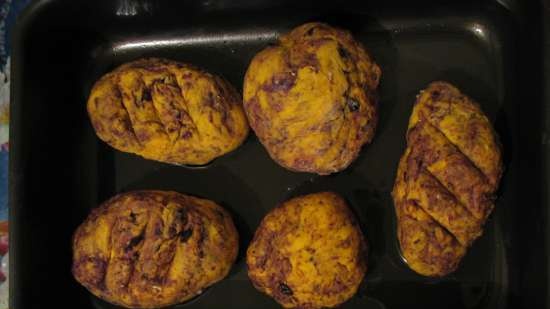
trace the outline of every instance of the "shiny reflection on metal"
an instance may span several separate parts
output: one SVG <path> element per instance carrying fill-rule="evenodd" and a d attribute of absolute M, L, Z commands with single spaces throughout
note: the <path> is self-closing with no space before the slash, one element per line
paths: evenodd
<path fill-rule="evenodd" d="M 119 0 L 118 5 L 116 12 L 117 17 L 118 16 L 135 16 L 141 13 L 145 12 L 149 12 L 151 7 L 150 3 L 146 1 L 124 0 Z"/>
<path fill-rule="evenodd" d="M 468 27 L 473 34 L 477 37 L 485 40 L 488 32 L 485 25 L 483 25 L 479 23 L 473 23 Z"/>
<path fill-rule="evenodd" d="M 90 293 L 89 295 L 93 308 L 98 309 L 106 309 L 113 308 L 111 309 L 120 308 L 124 308 L 113 304 L 94 295 Z M 181 303 L 174 304 L 172 306 L 177 308 L 189 306 L 194 304 L 211 290 L 210 287 L 206 287 L 191 298 Z"/>
<path fill-rule="evenodd" d="M 210 162 L 203 165 L 191 165 L 187 164 L 169 163 L 169 164 L 185 168 L 190 169 L 198 170 L 202 169 L 206 169 L 212 166 L 217 159 L 215 159 Z"/>
<path fill-rule="evenodd" d="M 271 32 L 255 33 L 232 33 L 221 35 L 203 36 L 199 37 L 195 36 L 160 39 L 149 39 L 145 38 L 134 41 L 123 42 L 120 44 L 113 47 L 114 52 L 122 52 L 133 49 L 160 48 L 174 46 L 180 46 L 220 44 L 224 44 L 238 42 L 245 42 L 253 40 L 263 40 L 267 41 L 276 39 L 278 36 L 278 32 L 272 31 Z"/>

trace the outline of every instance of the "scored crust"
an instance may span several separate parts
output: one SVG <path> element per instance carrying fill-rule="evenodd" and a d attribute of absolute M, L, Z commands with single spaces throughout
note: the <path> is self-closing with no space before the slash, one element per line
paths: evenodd
<path fill-rule="evenodd" d="M 460 92 L 456 87 L 444 82 L 433 82 L 419 96 L 411 114 L 407 136 L 407 147 L 400 161 L 394 188 L 392 193 L 398 221 L 398 236 L 402 253 L 411 269 L 425 276 L 443 276 L 455 270 L 470 244 L 482 234 L 483 225 L 494 208 L 495 195 L 502 172 L 502 162 L 500 144 L 490 122 L 481 110 L 478 104 Z"/>
<path fill-rule="evenodd" d="M 104 76 L 94 85 L 87 103 L 88 114 L 98 137 L 117 150 L 136 154 L 148 159 L 177 164 L 201 165 L 235 149 L 245 140 L 249 130 L 240 95 L 226 80 L 189 65 L 164 59 L 150 58 L 139 60 L 122 65 Z"/>
<path fill-rule="evenodd" d="M 221 207 L 211 201 L 173 192 L 159 191 L 136 191 L 118 195 L 110 199 L 94 210 L 75 232 L 73 238 L 73 262 L 72 271 L 75 278 L 93 294 L 112 303 L 134 308 L 156 308 L 182 302 L 200 294 L 202 290 L 220 280 L 227 275 L 236 257 L 238 248 L 238 235 L 229 214 Z"/>

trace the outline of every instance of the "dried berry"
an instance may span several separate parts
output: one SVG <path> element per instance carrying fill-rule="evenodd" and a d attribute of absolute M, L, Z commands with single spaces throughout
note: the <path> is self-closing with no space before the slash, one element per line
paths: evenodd
<path fill-rule="evenodd" d="M 286 284 L 281 282 L 280 284 L 279 282 L 279 288 L 280 292 L 284 294 L 285 295 L 289 295 L 287 296 L 293 295 L 293 291 Z"/>
<path fill-rule="evenodd" d="M 192 235 L 193 231 L 192 229 L 187 229 L 183 231 L 179 234 L 180 240 L 183 244 L 184 243 L 188 241 Z"/>
<path fill-rule="evenodd" d="M 350 111 L 354 112 L 358 110 L 359 110 L 360 106 L 359 101 L 358 103 L 355 99 L 349 98 L 348 97 L 347 104 Z"/>

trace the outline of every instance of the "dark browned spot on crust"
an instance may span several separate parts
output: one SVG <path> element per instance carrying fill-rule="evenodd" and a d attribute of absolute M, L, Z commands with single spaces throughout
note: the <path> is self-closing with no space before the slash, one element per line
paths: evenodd
<path fill-rule="evenodd" d="M 217 214 L 220 220 L 225 220 L 226 215 L 225 214 L 224 212 L 220 210 L 216 210 L 216 214 Z"/>
<path fill-rule="evenodd" d="M 300 170 L 311 169 L 312 167 L 313 162 L 313 158 L 307 157 L 299 157 L 295 158 L 293 166 L 297 169 Z"/>
<path fill-rule="evenodd" d="M 366 132 L 370 132 L 374 130 L 375 126 L 375 122 L 374 121 L 370 121 L 366 123 L 361 129 L 361 131 Z M 359 132 L 358 133 L 359 135 Z"/>
<path fill-rule="evenodd" d="M 76 278 L 82 281 L 85 285 L 94 286 L 101 290 L 105 290 L 104 278 L 106 273 L 107 265 L 107 261 L 101 258 L 94 256 L 87 256 L 79 260 L 78 260 L 73 263 L 72 271 Z M 91 265 L 92 271 L 88 271 L 86 265 Z M 82 272 L 86 272 L 85 274 Z"/>
<path fill-rule="evenodd" d="M 217 109 L 216 110 L 219 108 L 217 103 L 218 103 L 216 99 L 214 94 L 210 91 L 205 98 L 205 105 L 213 109 Z"/>
<path fill-rule="evenodd" d="M 130 63 L 130 66 L 137 69 L 142 69 L 153 72 L 161 72 L 165 69 L 160 65 L 164 65 L 168 62 L 164 60 L 159 58 L 155 58 L 153 59 L 144 59 L 138 60 L 132 63 Z"/>
<path fill-rule="evenodd" d="M 344 249 L 351 246 L 353 242 L 354 241 L 350 238 L 352 237 L 347 237 L 346 239 L 340 242 L 339 247 L 343 249 Z"/>
<path fill-rule="evenodd" d="M 331 294 L 336 294 L 340 293 L 348 288 L 345 284 L 342 283 L 339 279 L 335 279 L 333 283 L 332 284 L 325 287 L 324 292 L 324 293 Z"/>
<path fill-rule="evenodd" d="M 160 223 L 158 224 L 156 224 L 154 230 L 154 234 L 157 236 L 161 236 L 162 234 L 162 227 Z"/>
<path fill-rule="evenodd" d="M 319 30 L 319 32 L 330 32 L 330 33 L 334 32 L 338 32 L 339 31 L 335 28 L 329 26 L 329 25 L 322 23 L 316 23 L 311 29 Z"/>
<path fill-rule="evenodd" d="M 188 139 L 192 137 L 192 132 L 190 131 L 185 131 L 182 135 L 182 136 L 184 139 Z"/>
<path fill-rule="evenodd" d="M 142 201 L 146 201 L 150 199 L 152 195 L 147 192 L 143 191 L 138 191 L 134 193 L 132 197 L 135 200 Z"/>
<path fill-rule="evenodd" d="M 472 125 L 468 127 L 467 138 L 471 143 L 473 143 L 475 139 L 475 138 L 479 133 L 479 129 L 478 125 Z M 488 178 L 487 175 L 486 177 Z"/>
<path fill-rule="evenodd" d="M 430 95 L 433 100 L 436 100 L 440 98 L 441 94 L 441 92 L 436 90 L 437 91 L 432 91 Z"/>
<path fill-rule="evenodd" d="M 176 224 L 172 225 L 168 228 L 168 237 L 171 238 L 175 237 L 177 233 L 177 230 L 175 225 Z"/>
<path fill-rule="evenodd" d="M 188 214 L 186 206 L 181 208 L 179 208 L 176 212 L 176 216 L 177 220 L 179 220 L 183 226 L 186 226 L 188 222 Z"/>
<path fill-rule="evenodd" d="M 208 235 L 205 229 L 204 225 L 200 225 L 199 230 L 200 233 L 199 236 L 197 243 L 197 245 L 199 249 L 199 258 L 203 258 L 204 256 L 204 245 L 205 241 L 208 236 Z"/>
<path fill-rule="evenodd" d="M 318 58 L 313 54 L 307 54 L 301 61 L 299 65 L 301 67 L 305 67 L 307 66 L 312 68 L 317 72 L 319 72 L 320 66 Z"/>
<path fill-rule="evenodd" d="M 345 60 L 351 59 L 351 53 L 344 47 L 340 44 L 338 46 L 338 52 L 341 58 Z"/>
<path fill-rule="evenodd" d="M 142 96 L 142 100 L 145 101 L 152 101 L 152 98 L 150 89 L 146 87 L 143 88 Z"/>
<path fill-rule="evenodd" d="M 144 238 L 144 234 L 142 233 L 130 239 L 129 243 L 128 244 L 125 248 L 126 253 L 127 252 L 131 251 L 135 247 L 142 242 Z"/>
<path fill-rule="evenodd" d="M 280 73 L 273 76 L 271 83 L 264 84 L 262 88 L 267 92 L 276 92 L 280 91 L 287 92 L 294 86 L 296 78 L 296 74 L 289 72 Z"/>
<path fill-rule="evenodd" d="M 107 120 L 99 118 L 97 122 L 105 122 L 110 128 L 111 133 L 116 137 L 119 137 L 125 144 L 129 143 L 123 138 L 128 135 L 130 140 L 134 140 L 137 144 L 141 146 L 141 143 L 136 133 L 128 110 L 122 101 L 123 96 L 120 88 L 117 83 L 113 88 L 113 94 L 119 107 L 125 114 L 120 118 L 124 126 L 124 130 L 119 130 L 114 128 L 112 124 L 113 116 Z M 111 146 L 113 141 L 109 141 Z M 89 116 L 92 118 L 92 115 Z"/>
<path fill-rule="evenodd" d="M 330 39 L 324 38 L 316 38 L 312 39 L 308 39 L 308 44 L 313 47 L 319 47 L 327 43 L 328 42 L 330 42 Z"/>

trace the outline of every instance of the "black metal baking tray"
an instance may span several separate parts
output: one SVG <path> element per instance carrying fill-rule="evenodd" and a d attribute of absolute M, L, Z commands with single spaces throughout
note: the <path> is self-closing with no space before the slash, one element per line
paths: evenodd
<path fill-rule="evenodd" d="M 247 278 L 243 255 L 257 225 L 266 212 L 290 196 L 322 190 L 334 190 L 346 198 L 360 218 L 370 245 L 368 273 L 357 295 L 341 308 L 542 308 L 548 306 L 548 186 L 550 143 L 550 106 L 543 99 L 543 17 L 549 16 L 548 9 L 536 1 L 458 1 L 445 4 L 421 1 L 406 5 L 389 1 L 335 1 L 327 5 L 315 2 L 273 1 L 194 1 L 126 0 L 93 1 L 53 0 L 35 2 L 21 15 L 14 40 L 12 92 L 10 168 L 11 308 L 114 308 L 85 291 L 71 276 L 71 234 L 92 208 L 114 194 L 135 189 L 168 189 L 216 200 L 232 212 L 242 238 L 239 259 L 228 277 L 189 303 L 176 306 L 183 308 L 279 308 L 273 300 L 255 290 Z M 356 162 L 343 172 L 325 177 L 287 171 L 273 162 L 252 133 L 241 148 L 199 170 L 163 164 L 113 150 L 96 137 L 85 110 L 85 101 L 95 79 L 120 64 L 144 56 L 165 57 L 195 64 L 223 76 L 241 90 L 244 73 L 253 55 L 286 31 L 306 21 L 321 21 L 349 29 L 372 53 L 383 70 L 380 92 L 380 121 L 374 143 L 364 148 Z M 405 146 L 404 135 L 415 95 L 430 82 L 443 79 L 451 82 L 478 101 L 493 122 L 504 146 L 505 168 L 496 208 L 486 225 L 484 236 L 474 243 L 456 273 L 440 279 L 424 278 L 410 271 L 401 259 L 396 241 L 394 212 L 390 194 L 399 158 Z"/>

